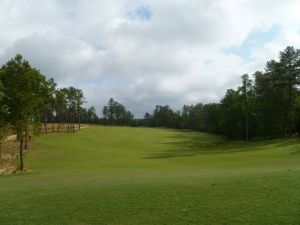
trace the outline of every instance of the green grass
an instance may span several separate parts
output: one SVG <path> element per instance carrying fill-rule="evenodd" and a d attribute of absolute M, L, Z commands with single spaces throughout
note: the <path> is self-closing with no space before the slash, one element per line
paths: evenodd
<path fill-rule="evenodd" d="M 0 224 L 28 224 L 32 225 L 49 224 L 109 224 L 144 225 L 155 224 L 159 225 L 211 224 L 300 224 L 300 141 L 296 139 L 245 143 L 241 142 L 227 142 L 216 136 L 196 132 L 162 129 L 107 127 L 90 127 L 74 134 L 48 134 L 35 138 L 34 148 L 26 154 L 25 163 L 32 173 L 4 176 L 0 176 Z"/>

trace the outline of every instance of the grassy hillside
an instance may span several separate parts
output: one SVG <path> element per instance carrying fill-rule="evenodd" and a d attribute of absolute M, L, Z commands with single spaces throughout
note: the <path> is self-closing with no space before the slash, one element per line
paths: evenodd
<path fill-rule="evenodd" d="M 161 129 L 109 127 L 90 127 L 74 134 L 49 134 L 34 138 L 34 148 L 26 155 L 25 164 L 33 171 L 28 174 L 0 176 L 0 224 L 124 224 L 128 225 L 141 224 L 292 224 L 300 224 L 300 141 L 295 139 L 245 143 L 241 142 L 229 143 L 216 136 L 196 132 Z"/>

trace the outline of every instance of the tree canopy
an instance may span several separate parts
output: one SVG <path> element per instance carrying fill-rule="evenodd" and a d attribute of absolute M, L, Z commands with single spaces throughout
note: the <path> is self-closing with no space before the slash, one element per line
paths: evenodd
<path fill-rule="evenodd" d="M 132 123 L 133 117 L 134 117 L 132 113 L 125 108 L 125 106 L 120 103 L 116 101 L 115 102 L 113 98 L 110 98 L 107 105 L 104 106 L 102 111 L 103 115 L 103 122 L 104 124 L 113 125 L 129 125 Z"/>

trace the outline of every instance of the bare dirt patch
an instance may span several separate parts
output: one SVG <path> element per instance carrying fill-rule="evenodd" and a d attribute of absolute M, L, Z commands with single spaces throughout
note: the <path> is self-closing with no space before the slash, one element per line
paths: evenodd
<path fill-rule="evenodd" d="M 16 141 L 16 135 L 11 135 L 7 137 L 6 137 L 3 143 L 2 144 L 2 152 L 0 162 L 0 175 L 3 174 L 17 173 L 18 169 L 16 165 L 16 161 L 19 156 L 18 151 L 18 144 Z"/>
<path fill-rule="evenodd" d="M 8 174 L 12 173 L 16 173 L 18 170 L 17 166 L 10 166 L 6 165 L 8 166 L 0 166 L 0 175 Z"/>
<path fill-rule="evenodd" d="M 4 141 L 5 142 L 16 141 L 17 137 L 15 134 L 14 135 L 10 135 L 5 138 Z"/>

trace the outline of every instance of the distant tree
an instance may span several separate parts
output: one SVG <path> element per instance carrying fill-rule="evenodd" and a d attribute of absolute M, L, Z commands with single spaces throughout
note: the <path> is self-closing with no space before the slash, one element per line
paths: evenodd
<path fill-rule="evenodd" d="M 91 106 L 91 107 L 87 109 L 87 123 L 92 124 L 96 124 L 98 120 L 98 117 L 96 112 L 96 108 L 93 106 Z"/>
<path fill-rule="evenodd" d="M 211 104 L 207 104 L 203 107 L 205 118 L 203 124 L 205 124 L 205 125 L 202 129 L 202 131 L 204 131 L 212 133 L 220 134 L 220 116 L 222 112 L 221 113 L 221 108 L 219 103 L 209 103 Z"/>
<path fill-rule="evenodd" d="M 248 74 L 244 74 L 242 77 L 242 86 L 238 88 L 238 91 L 241 97 L 240 98 L 242 111 L 244 115 L 245 119 L 245 138 L 248 142 L 249 136 L 249 119 L 254 113 L 254 103 L 255 105 L 254 98 L 255 100 L 254 96 L 252 80 L 249 79 L 249 75 Z"/>
<path fill-rule="evenodd" d="M 152 114 L 152 123 L 153 123 L 155 127 L 175 127 L 175 114 L 173 110 L 171 109 L 169 105 L 161 106 L 162 105 L 157 105 L 154 110 Z"/>
<path fill-rule="evenodd" d="M 115 120 L 115 109 L 116 111 L 115 107 L 116 103 L 113 99 L 114 98 L 110 98 L 107 106 L 107 117 L 108 115 L 107 119 L 108 119 L 110 124 L 114 124 Z"/>
<path fill-rule="evenodd" d="M 56 103 L 55 98 L 56 88 L 57 84 L 55 83 L 53 78 L 52 78 L 48 80 L 47 83 L 48 91 L 47 89 L 48 95 L 48 99 L 50 108 L 50 112 L 52 128 L 52 132 L 54 132 L 54 119 L 55 105 Z"/>
<path fill-rule="evenodd" d="M 296 86 L 299 84 L 300 72 L 300 50 L 290 46 L 288 46 L 284 51 L 280 52 L 280 66 L 281 64 L 283 74 L 286 76 L 287 83 L 288 103 L 287 121 L 288 125 L 288 135 L 291 136 L 293 131 L 293 125 L 295 121 L 294 111 L 295 101 Z"/>
<path fill-rule="evenodd" d="M 204 107 L 205 106 L 201 103 L 197 103 L 199 104 L 189 106 L 189 124 L 187 128 L 190 129 L 202 131 L 204 131 L 203 128 L 204 122 L 205 124 L 204 109 L 203 111 Z"/>
<path fill-rule="evenodd" d="M 144 118 L 142 124 L 144 126 L 150 126 L 151 125 L 151 121 L 152 117 L 149 113 L 145 113 Z"/>
<path fill-rule="evenodd" d="M 56 114 L 56 117 L 58 122 L 57 129 L 59 133 L 60 131 L 61 123 L 65 122 L 64 121 L 65 116 L 67 109 L 66 93 L 65 91 L 61 89 L 57 89 L 56 91 L 55 89 L 55 101 L 54 106 Z"/>
<path fill-rule="evenodd" d="M 261 110 L 267 115 L 264 119 L 259 122 L 263 124 L 265 128 L 269 129 L 268 134 L 272 136 L 281 136 L 285 134 L 287 129 L 287 125 L 286 120 L 287 122 L 286 114 L 288 106 L 287 104 L 286 87 L 287 84 L 285 75 L 283 74 L 282 67 L 280 63 L 275 61 L 275 60 L 267 61 L 266 68 L 263 79 L 267 81 L 261 88 L 261 90 L 264 89 L 266 105 Z M 268 117 L 271 119 L 271 123 L 269 125 L 265 122 L 268 121 L 266 117 Z M 257 94 L 256 98 L 258 99 L 259 95 Z M 258 89 L 258 85 L 256 82 L 256 86 Z"/>
<path fill-rule="evenodd" d="M 123 105 L 116 101 L 115 102 L 113 98 L 110 98 L 107 105 L 104 106 L 102 112 L 105 122 L 105 124 L 114 125 L 130 125 L 132 124 L 134 115 L 129 111 Z"/>
<path fill-rule="evenodd" d="M 68 126 L 67 128 L 68 132 L 75 132 L 75 122 L 76 108 L 77 104 L 76 99 L 77 89 L 73 87 L 69 87 L 67 88 L 63 88 L 62 91 L 64 92 L 66 99 L 67 118 Z"/>
<path fill-rule="evenodd" d="M 80 122 L 81 124 L 81 112 L 82 106 L 84 102 L 84 97 L 83 93 L 80 89 L 76 89 L 74 99 L 75 97 L 76 111 L 77 117 L 78 127 L 79 131 L 81 127 Z"/>
<path fill-rule="evenodd" d="M 287 127 L 286 120 L 287 104 L 287 100 L 285 92 L 286 83 L 280 71 L 279 63 L 274 60 L 272 60 L 266 63 L 266 72 L 261 72 L 257 71 L 254 75 L 254 89 L 256 105 L 255 109 L 256 113 L 255 128 L 256 126 L 256 136 L 267 137 L 278 137 L 284 135 L 286 131 Z"/>
<path fill-rule="evenodd" d="M 221 133 L 225 134 L 227 137 L 232 138 L 240 138 L 244 132 L 243 131 L 243 118 L 244 118 L 240 103 L 239 102 L 239 97 L 238 92 L 232 89 L 229 89 L 221 101 L 221 110 L 222 112 L 220 120 L 221 126 Z"/>
<path fill-rule="evenodd" d="M 41 117 L 43 118 L 44 130 L 45 134 L 46 133 L 48 132 L 47 127 L 47 123 L 50 122 L 52 123 L 52 133 L 54 130 L 54 120 L 55 100 L 55 93 L 57 84 L 53 81 L 55 80 L 51 78 L 52 79 L 47 80 L 44 82 L 43 97 L 45 101 L 43 106 L 42 107 Z"/>

